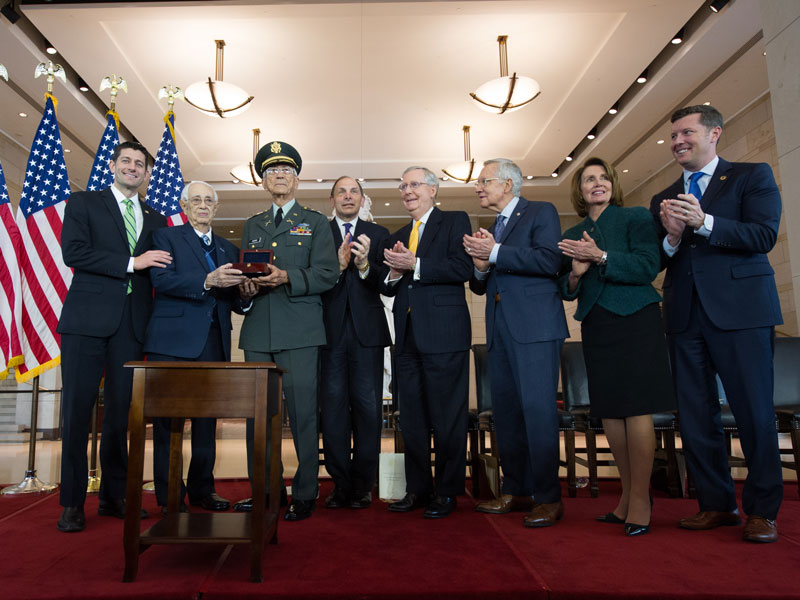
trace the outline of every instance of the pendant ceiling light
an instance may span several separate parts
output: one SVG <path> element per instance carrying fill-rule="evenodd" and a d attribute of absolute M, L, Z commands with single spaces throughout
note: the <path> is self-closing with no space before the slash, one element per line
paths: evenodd
<path fill-rule="evenodd" d="M 224 40 L 215 40 L 216 48 L 216 68 L 214 81 L 210 77 L 205 81 L 201 81 L 191 84 L 185 91 L 185 100 L 194 107 L 205 114 L 222 118 L 235 116 L 245 111 L 249 106 L 254 97 L 235 85 L 223 81 L 223 72 Z"/>
<path fill-rule="evenodd" d="M 508 66 L 506 40 L 508 36 L 502 35 L 497 38 L 499 44 L 500 60 L 500 77 L 486 82 L 473 93 L 469 94 L 477 105 L 485 111 L 500 114 L 514 111 L 528 104 L 541 93 L 539 83 L 534 79 L 523 76 L 519 76 L 515 73 L 508 77 Z"/>
<path fill-rule="evenodd" d="M 471 158 L 470 147 L 470 125 L 463 126 L 464 138 L 464 161 L 449 166 L 442 170 L 446 175 L 453 179 L 467 183 L 477 179 L 478 175 L 483 167 L 483 162 L 477 162 Z"/>
<path fill-rule="evenodd" d="M 258 173 L 253 161 L 260 147 L 260 129 L 257 128 L 253 130 L 253 151 L 251 160 L 249 163 L 236 166 L 229 173 L 240 182 L 255 186 L 261 186 L 262 180 Z"/>

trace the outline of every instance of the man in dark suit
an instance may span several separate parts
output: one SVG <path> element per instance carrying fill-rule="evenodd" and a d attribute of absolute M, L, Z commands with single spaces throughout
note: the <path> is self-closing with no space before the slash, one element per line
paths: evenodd
<path fill-rule="evenodd" d="M 318 494 L 319 438 L 317 393 L 318 350 L 326 341 L 323 320 L 321 294 L 335 285 L 339 271 L 329 223 L 321 213 L 299 205 L 295 198 L 302 162 L 297 150 L 285 142 L 273 141 L 260 148 L 254 163 L 263 180 L 263 188 L 270 194 L 271 204 L 267 210 L 248 219 L 243 228 L 242 249 L 268 249 L 274 252 L 274 263 L 269 265 L 269 274 L 251 279 L 255 286 L 252 306 L 246 313 L 239 341 L 247 362 L 273 362 L 287 372 L 283 375 L 283 386 L 298 463 L 298 467 L 292 482 L 292 500 L 284 516 L 286 521 L 298 521 L 312 516 Z M 247 430 L 248 472 L 252 472 L 253 420 L 248 419 Z M 252 511 L 252 498 L 235 503 L 234 511 Z"/>
<path fill-rule="evenodd" d="M 62 399 L 63 421 L 60 501 L 64 508 L 57 529 L 67 532 L 82 531 L 85 526 L 84 506 L 88 475 L 86 447 L 91 413 L 101 379 L 105 370 L 104 414 L 99 454 L 102 472 L 98 515 L 124 518 L 127 469 L 127 429 L 133 372 L 122 367 L 126 361 L 141 359 L 145 330 L 152 305 L 152 289 L 148 269 L 165 267 L 172 261 L 168 252 L 151 249 L 153 231 L 166 225 L 165 217 L 139 201 L 137 191 L 145 177 L 148 153 L 144 147 L 135 142 L 124 142 L 115 148 L 109 166 L 114 175 L 114 185 L 100 192 L 74 192 L 67 201 L 61 238 L 64 263 L 73 269 L 73 280 L 66 297 L 58 327 L 61 337 Z"/>
<path fill-rule="evenodd" d="M 513 510 L 530 511 L 523 519 L 526 527 L 544 527 L 554 525 L 564 512 L 558 475 L 559 457 L 559 434 L 556 400 L 561 346 L 568 333 L 563 307 L 556 280 L 562 256 L 557 245 L 561 237 L 559 217 L 554 206 L 546 202 L 531 202 L 521 197 L 522 173 L 516 164 L 506 158 L 486 161 L 475 184 L 481 207 L 499 213 L 494 227 L 464 236 L 464 246 L 475 266 L 469 287 L 475 294 L 486 295 L 486 331 L 493 409 L 503 476 L 503 494 L 500 498 L 478 504 L 476 510 L 492 514 L 503 514 Z"/>
<path fill-rule="evenodd" d="M 192 181 L 182 191 L 180 203 L 188 222 L 182 226 L 159 229 L 153 236 L 153 247 L 169 253 L 174 260 L 166 269 L 151 269 L 151 279 L 155 292 L 153 311 L 147 330 L 144 347 L 150 361 L 198 361 L 207 362 L 230 361 L 231 349 L 231 309 L 243 312 L 237 286 L 246 279 L 231 263 L 240 261 L 238 248 L 223 237 L 214 235 L 211 225 L 219 205 L 216 191 L 206 182 Z M 192 454 L 187 480 L 189 503 L 213 511 L 228 510 L 230 502 L 216 494 L 213 474 L 216 444 L 216 418 L 193 418 L 191 440 Z M 155 418 L 154 423 L 154 476 L 156 499 L 164 512 L 167 502 L 171 418 Z M 181 493 L 182 511 L 185 494 Z"/>
<path fill-rule="evenodd" d="M 754 542 L 774 542 L 778 537 L 775 519 L 784 493 L 773 403 L 773 352 L 774 326 L 783 323 L 773 272 L 767 257 L 777 239 L 782 202 L 770 168 L 765 164 L 728 162 L 716 156 L 716 148 L 723 126 L 721 113 L 709 105 L 684 107 L 672 115 L 672 154 L 685 171 L 679 180 L 652 199 L 651 210 L 662 229 L 664 260 L 667 270 L 663 286 L 665 327 L 669 338 L 678 402 L 681 435 L 689 469 L 695 481 L 700 512 L 679 522 L 682 528 L 697 530 L 741 523 L 733 483 L 729 472 L 715 376 L 718 372 L 736 421 L 749 472 L 743 489 L 743 507 L 748 517 L 742 539 Z"/>
<path fill-rule="evenodd" d="M 405 447 L 406 494 L 402 500 L 389 504 L 389 511 L 405 513 L 425 506 L 424 517 L 429 518 L 447 517 L 456 507 L 456 496 L 464 492 L 468 398 L 469 354 L 471 339 L 470 317 L 465 298 L 464 284 L 472 273 L 472 264 L 462 245 L 462 238 L 472 230 L 466 212 L 443 212 L 434 206 L 439 187 L 436 175 L 425 167 L 409 167 L 403 174 L 400 188 L 403 203 L 413 220 L 390 237 L 383 255 L 390 271 L 383 285 L 383 293 L 395 298 L 393 308 L 396 342 L 396 358 L 400 419 Z M 435 482 L 431 475 L 430 441 L 432 429 L 436 451 Z"/>
<path fill-rule="evenodd" d="M 339 263 L 340 274 L 335 287 L 322 295 L 327 344 L 321 350 L 320 407 L 326 469 L 334 481 L 334 489 L 325 502 L 326 508 L 367 508 L 372 502 L 371 492 L 376 480 L 380 448 L 383 360 L 383 349 L 391 343 L 386 317 L 379 293 L 380 284 L 386 273 L 382 254 L 389 232 L 382 226 L 359 219 L 359 212 L 364 204 L 364 193 L 359 182 L 351 177 L 340 177 L 332 187 L 330 200 L 336 216 L 329 222 Z"/>

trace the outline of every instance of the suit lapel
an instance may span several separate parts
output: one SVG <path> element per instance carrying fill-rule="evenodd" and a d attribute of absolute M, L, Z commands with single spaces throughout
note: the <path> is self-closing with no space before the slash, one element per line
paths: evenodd
<path fill-rule="evenodd" d="M 522 218 L 528 206 L 529 202 L 520 196 L 514 210 L 509 218 L 502 233 L 502 239 L 496 239 L 497 242 L 501 242 L 507 238 L 510 232 Z"/>
<path fill-rule="evenodd" d="M 221 237 L 217 236 L 216 239 L 216 264 L 219 266 L 229 263 L 234 263 L 239 261 L 238 256 L 230 256 L 226 249 Z"/>
<path fill-rule="evenodd" d="M 102 203 L 108 211 L 119 232 L 120 236 L 124 243 L 125 248 L 128 249 L 128 240 L 125 226 L 118 202 L 110 188 L 100 191 L 100 196 Z"/>
<path fill-rule="evenodd" d="M 197 235 L 194 231 L 191 225 L 188 222 L 181 227 L 181 232 L 186 243 L 190 251 L 200 263 L 206 272 L 210 272 L 209 266 L 205 258 L 205 254 L 201 246 Z"/>
<path fill-rule="evenodd" d="M 701 208 L 706 212 L 713 201 L 719 195 L 727 180 L 732 167 L 731 163 L 720 158 L 716 169 L 710 180 L 701 200 Z"/>
<path fill-rule="evenodd" d="M 442 221 L 442 215 L 438 208 L 434 208 L 429 217 L 423 229 L 421 238 L 419 241 L 416 256 L 424 256 L 431 245 L 433 239 L 438 231 L 440 222 Z"/>

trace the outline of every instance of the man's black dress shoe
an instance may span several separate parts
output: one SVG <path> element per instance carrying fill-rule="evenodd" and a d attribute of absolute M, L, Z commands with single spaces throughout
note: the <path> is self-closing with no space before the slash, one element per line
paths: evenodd
<path fill-rule="evenodd" d="M 238 501 L 232 505 L 235 512 L 252 512 L 253 504 L 252 497 Z M 280 494 L 280 506 L 284 507 L 288 505 L 288 496 L 285 488 L 282 488 Z M 266 506 L 269 506 L 269 493 L 266 496 Z"/>
<path fill-rule="evenodd" d="M 325 507 L 331 509 L 345 508 L 349 502 L 349 494 L 339 487 L 335 486 L 331 494 L 325 499 Z"/>
<path fill-rule="evenodd" d="M 370 507 L 372 503 L 372 494 L 368 491 L 361 494 L 357 493 L 353 495 L 349 503 L 349 508 L 354 509 L 362 509 Z"/>
<path fill-rule="evenodd" d="M 199 499 L 190 499 L 189 503 L 193 506 L 201 506 L 203 509 L 213 511 L 226 511 L 230 506 L 230 502 L 226 499 L 221 497 L 214 492 Z"/>
<path fill-rule="evenodd" d="M 447 496 L 435 496 L 427 506 L 423 514 L 424 518 L 442 518 L 447 516 L 455 510 L 457 502 L 455 497 Z"/>
<path fill-rule="evenodd" d="M 650 532 L 650 525 L 642 525 L 631 523 L 626 522 L 624 526 L 625 535 L 629 537 L 639 536 L 646 534 Z"/>
<path fill-rule="evenodd" d="M 620 518 L 612 512 L 610 512 L 603 515 L 596 517 L 596 521 L 614 524 L 624 524 L 625 520 Z"/>
<path fill-rule="evenodd" d="M 392 512 L 399 512 L 403 513 L 412 511 L 416 509 L 425 507 L 428 503 L 430 498 L 429 496 L 418 496 L 417 494 L 408 492 L 402 500 L 388 504 L 388 510 Z"/>
<path fill-rule="evenodd" d="M 179 511 L 177 512 L 184 513 L 190 513 L 190 511 L 188 507 L 185 503 L 181 503 L 179 507 Z M 161 507 L 161 512 L 162 516 L 167 516 L 168 513 L 166 505 Z"/>
<path fill-rule="evenodd" d="M 316 502 L 315 500 L 310 500 L 306 501 L 300 500 L 293 499 L 289 505 L 288 509 L 284 515 L 284 519 L 288 521 L 297 521 L 305 519 L 311 516 L 314 510 Z"/>
<path fill-rule="evenodd" d="M 112 516 L 121 519 L 125 519 L 126 507 L 126 500 L 113 499 L 111 500 L 100 500 L 98 508 L 98 516 Z M 141 513 L 141 518 L 148 518 L 148 514 L 146 510 L 142 508 Z"/>
<path fill-rule="evenodd" d="M 64 507 L 62 514 L 57 523 L 58 530 L 64 532 L 77 532 L 82 531 L 85 527 L 85 518 L 83 506 L 77 506 L 75 507 Z"/>

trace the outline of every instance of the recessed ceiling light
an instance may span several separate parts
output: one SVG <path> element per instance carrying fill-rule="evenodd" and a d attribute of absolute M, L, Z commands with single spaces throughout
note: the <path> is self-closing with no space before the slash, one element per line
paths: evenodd
<path fill-rule="evenodd" d="M 684 36 L 685 38 L 685 33 L 684 28 L 681 28 L 677 34 L 675 35 L 671 41 L 672 44 L 676 45 L 682 43 Z"/>
<path fill-rule="evenodd" d="M 529 180 L 532 180 L 533 179 L 533 175 L 528 175 L 526 178 Z"/>
<path fill-rule="evenodd" d="M 704 102 L 703 105 L 707 105 L 707 106 L 711 104 L 710 102 Z"/>
<path fill-rule="evenodd" d="M 390 206 L 390 202 L 385 202 L 385 206 Z"/>
<path fill-rule="evenodd" d="M 647 77 L 648 73 L 646 68 L 642 73 L 637 79 L 636 82 L 640 84 L 644 84 L 647 80 Z"/>
<path fill-rule="evenodd" d="M 623 169 L 622 173 L 623 172 L 624 173 L 628 173 L 629 171 L 629 169 Z"/>
<path fill-rule="evenodd" d="M 712 12 L 719 13 L 727 4 L 729 0 L 715 0 L 708 6 Z"/>
<path fill-rule="evenodd" d="M 322 178 L 318 178 L 315 180 L 319 183 L 320 183 L 324 180 Z"/>
<path fill-rule="evenodd" d="M 23 118 L 27 117 L 28 116 L 27 113 L 23 112 L 19 112 L 18 115 L 19 116 Z"/>
<path fill-rule="evenodd" d="M 569 162 L 573 161 L 573 154 L 570 154 L 565 157 L 565 160 Z"/>
<path fill-rule="evenodd" d="M 663 144 L 665 140 L 661 139 L 656 141 L 657 144 Z"/>
<path fill-rule="evenodd" d="M 359 177 L 358 180 L 359 182 L 363 182 L 366 180 L 362 177 Z"/>
<path fill-rule="evenodd" d="M 88 86 L 83 80 L 79 78 L 78 83 L 78 88 L 81 92 L 85 93 L 89 91 L 89 87 Z"/>
<path fill-rule="evenodd" d="M 233 178 L 232 181 L 232 183 L 236 184 L 240 183 L 240 180 L 236 178 Z"/>
<path fill-rule="evenodd" d="M 229 230 L 230 235 L 231 234 L 235 233 L 235 230 Z"/>
<path fill-rule="evenodd" d="M 53 55 L 57 53 L 57 49 L 51 44 L 49 42 L 45 41 L 45 50 L 47 54 Z"/>
<path fill-rule="evenodd" d="M 441 205 L 441 203 L 442 202 L 438 201 L 436 203 L 437 206 Z"/>
<path fill-rule="evenodd" d="M 448 181 L 449 179 L 449 177 L 447 176 L 443 176 L 442 179 L 442 181 Z"/>
<path fill-rule="evenodd" d="M 71 149 L 65 148 L 63 149 L 64 153 L 70 153 L 71 151 Z"/>
<path fill-rule="evenodd" d="M 558 168 L 551 173 L 551 177 L 555 178 L 558 177 Z"/>
<path fill-rule="evenodd" d="M 587 135 L 587 139 L 592 140 L 593 140 L 596 138 L 597 132 L 596 128 L 593 128 Z"/>
<path fill-rule="evenodd" d="M 618 113 L 619 107 L 619 103 L 615 103 L 608 111 L 608 114 L 614 115 Z"/>

